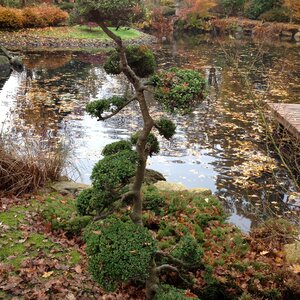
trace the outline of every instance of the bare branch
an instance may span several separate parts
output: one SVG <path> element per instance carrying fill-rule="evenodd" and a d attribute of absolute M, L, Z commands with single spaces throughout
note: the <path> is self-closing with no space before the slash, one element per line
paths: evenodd
<path fill-rule="evenodd" d="M 164 257 L 168 258 L 171 262 L 177 265 L 184 267 L 190 267 L 189 265 L 178 259 L 169 254 L 162 251 L 157 251 L 154 253 L 158 256 Z"/>
<path fill-rule="evenodd" d="M 158 273 L 158 274 L 162 272 L 163 271 L 175 272 L 179 273 L 179 270 L 175 267 L 171 265 L 167 264 L 164 264 L 162 265 L 158 267 L 157 266 L 155 271 Z"/>
<path fill-rule="evenodd" d="M 117 114 L 128 105 L 133 101 L 138 99 L 137 98 L 135 95 L 134 97 L 133 97 L 126 102 L 122 107 L 120 107 L 111 113 L 111 114 L 104 117 L 98 118 L 98 121 L 103 121 L 109 119 Z"/>

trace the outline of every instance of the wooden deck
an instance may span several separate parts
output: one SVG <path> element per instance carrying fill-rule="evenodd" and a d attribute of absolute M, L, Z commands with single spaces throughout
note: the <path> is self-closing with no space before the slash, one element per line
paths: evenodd
<path fill-rule="evenodd" d="M 295 104 L 273 103 L 268 103 L 267 105 L 271 112 L 279 123 L 294 136 L 298 139 L 300 140 L 300 104 Z"/>

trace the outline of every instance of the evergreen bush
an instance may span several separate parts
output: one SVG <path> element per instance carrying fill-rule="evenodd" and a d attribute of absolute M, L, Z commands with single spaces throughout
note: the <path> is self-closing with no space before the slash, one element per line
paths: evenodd
<path fill-rule="evenodd" d="M 247 10 L 246 8 L 245 14 L 248 18 L 252 19 L 256 19 L 261 15 L 266 12 L 274 8 L 278 8 L 281 7 L 282 3 L 282 0 L 251 0 L 249 4 Z"/>
<path fill-rule="evenodd" d="M 137 226 L 130 220 L 123 221 L 113 216 L 100 222 L 92 224 L 86 228 L 84 238 L 87 244 L 87 253 L 89 257 L 89 268 L 94 278 L 101 286 L 107 290 L 114 290 L 119 282 L 127 282 L 134 279 L 145 280 L 149 274 L 150 262 L 156 249 L 155 243 L 148 229 L 141 226 Z"/>
<path fill-rule="evenodd" d="M 142 77 L 147 77 L 153 74 L 155 70 L 156 65 L 155 60 L 153 53 L 147 46 L 141 45 L 131 45 L 126 48 L 126 54 L 129 66 L 133 69 L 137 76 Z M 120 74 L 121 72 L 118 53 L 114 50 L 108 58 L 104 65 L 104 70 L 109 74 Z"/>
<path fill-rule="evenodd" d="M 174 68 L 170 68 L 169 70 L 163 71 L 156 75 L 152 76 L 151 81 L 155 88 L 155 99 L 163 105 L 165 109 L 171 112 L 179 111 L 184 112 L 190 112 L 192 107 L 194 107 L 198 101 L 203 99 L 205 87 L 205 81 L 199 72 L 193 70 L 189 70 Z"/>
<path fill-rule="evenodd" d="M 276 7 L 278 8 L 274 8 L 264 13 L 259 16 L 259 19 L 262 20 L 269 22 L 289 22 L 290 18 L 290 14 L 288 10 L 287 9 Z"/>

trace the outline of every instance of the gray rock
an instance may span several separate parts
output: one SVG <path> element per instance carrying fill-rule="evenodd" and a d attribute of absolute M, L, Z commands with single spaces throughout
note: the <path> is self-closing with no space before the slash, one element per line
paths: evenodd
<path fill-rule="evenodd" d="M 163 191 L 187 191 L 188 189 L 182 184 L 178 183 L 174 183 L 163 181 L 159 181 L 154 184 L 154 185 L 158 190 Z"/>
<path fill-rule="evenodd" d="M 292 244 L 287 244 L 284 246 L 284 250 L 286 257 L 286 261 L 289 263 L 294 263 L 299 264 L 300 262 L 300 242 L 298 241 Z"/>
<path fill-rule="evenodd" d="M 145 172 L 144 182 L 143 183 L 148 185 L 153 184 L 159 181 L 166 181 L 165 177 L 159 172 L 151 169 L 146 169 Z M 130 183 L 132 183 L 134 182 L 134 178 L 133 176 L 130 180 Z"/>
<path fill-rule="evenodd" d="M 1 77 L 5 77 L 9 75 L 10 74 L 10 70 L 11 68 L 9 59 L 6 56 L 0 55 L 0 75 Z"/>
<path fill-rule="evenodd" d="M 198 196 L 210 196 L 212 195 L 212 191 L 210 189 L 206 188 L 193 188 L 189 189 L 182 184 L 178 183 L 174 183 L 163 181 L 159 181 L 153 185 L 159 190 L 162 191 L 183 191 L 192 193 Z"/>
<path fill-rule="evenodd" d="M 290 31 L 282 31 L 281 34 L 282 37 L 292 37 L 293 35 L 294 34 Z"/>
<path fill-rule="evenodd" d="M 294 40 L 298 42 L 300 42 L 300 32 L 298 31 L 294 36 Z"/>
<path fill-rule="evenodd" d="M 85 189 L 90 188 L 90 185 L 69 181 L 60 181 L 55 183 L 50 187 L 54 190 L 64 195 L 70 194 L 74 195 L 78 195 L 78 193 Z"/>
<path fill-rule="evenodd" d="M 210 189 L 206 188 L 191 188 L 193 189 L 188 189 L 188 191 L 194 193 L 195 195 L 202 196 L 210 196 L 212 195 L 212 191 Z"/>

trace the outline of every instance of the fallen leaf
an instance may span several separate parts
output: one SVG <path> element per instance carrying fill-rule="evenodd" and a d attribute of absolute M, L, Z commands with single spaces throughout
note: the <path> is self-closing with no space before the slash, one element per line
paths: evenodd
<path fill-rule="evenodd" d="M 51 271 L 47 272 L 43 272 L 45 273 L 41 276 L 44 278 L 49 278 L 54 272 L 55 271 Z"/>
<path fill-rule="evenodd" d="M 82 269 L 80 265 L 76 265 L 76 267 L 74 268 L 76 272 L 76 273 L 81 274 L 82 273 Z"/>
<path fill-rule="evenodd" d="M 290 267 L 294 273 L 299 274 L 300 274 L 300 264 L 294 264 Z"/>

